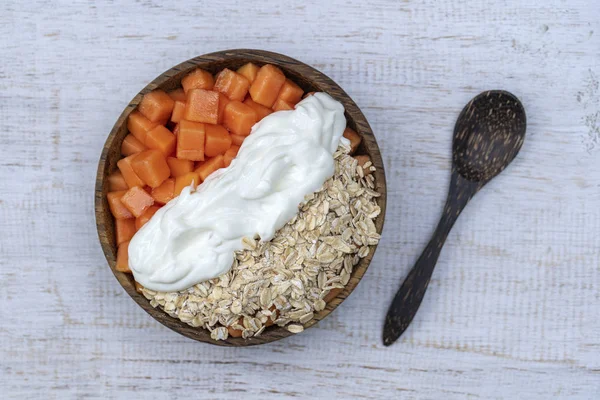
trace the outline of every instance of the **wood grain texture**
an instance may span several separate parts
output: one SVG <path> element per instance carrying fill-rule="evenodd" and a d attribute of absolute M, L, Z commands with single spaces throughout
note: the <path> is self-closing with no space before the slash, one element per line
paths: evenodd
<path fill-rule="evenodd" d="M 356 155 L 367 155 L 377 169 L 374 173 L 375 187 L 380 196 L 375 200 L 382 211 L 374 221 L 378 234 L 382 233 L 386 208 L 386 190 L 384 166 L 376 139 L 366 118 L 351 98 L 334 82 L 327 76 L 313 68 L 292 58 L 277 53 L 260 50 L 242 49 L 233 49 L 199 56 L 171 68 L 163 73 L 146 86 L 124 109 L 112 129 L 101 152 L 96 178 L 95 195 L 95 217 L 101 247 L 111 269 L 118 281 L 137 304 L 160 323 L 181 334 L 192 339 L 222 346 L 249 346 L 269 343 L 293 335 L 285 327 L 273 326 L 268 328 L 259 336 L 246 339 L 230 336 L 227 340 L 216 341 L 210 338 L 210 331 L 200 328 L 195 328 L 175 318 L 171 317 L 162 310 L 153 308 L 148 300 L 136 290 L 135 282 L 131 274 L 126 274 L 116 270 L 116 258 L 117 248 L 114 233 L 114 221 L 106 197 L 108 190 L 108 175 L 117 170 L 117 162 L 121 157 L 121 144 L 128 133 L 127 124 L 128 116 L 138 106 L 144 95 L 156 89 L 170 91 L 180 87 L 182 78 L 195 69 L 200 68 L 215 74 L 226 68 L 236 70 L 244 64 L 251 62 L 259 66 L 270 64 L 277 66 L 307 93 L 316 91 L 327 93 L 343 104 L 348 127 L 354 129 L 362 138 L 360 145 L 356 151 Z M 360 260 L 343 290 L 330 291 L 324 299 L 327 303 L 326 307 L 315 314 L 314 318 L 305 324 L 303 328 L 310 328 L 327 316 L 341 304 L 353 291 L 367 270 L 377 247 L 370 246 L 370 253 Z"/>
<path fill-rule="evenodd" d="M 0 300 L 0 392 L 4 398 L 227 398 L 500 399 L 596 399 L 600 389 L 600 111 L 600 3 L 588 0 L 443 0 L 291 2 L 286 0 L 262 6 L 257 2 L 225 1 L 219 3 L 142 1 L 136 2 L 31 1 L 0 1 L 0 206 Z M 377 137 L 387 173 L 388 205 L 383 238 L 372 263 L 357 289 L 336 311 L 309 331 L 268 345 L 246 348 L 224 348 L 202 344 L 174 334 L 143 312 L 114 280 L 98 244 L 93 211 L 93 193 L 98 159 L 107 134 L 125 106 L 154 76 L 191 57 L 229 48 L 260 48 L 286 54 L 317 68 L 337 82 L 361 108 Z M 419 313 L 403 337 L 388 349 L 381 344 L 381 330 L 388 303 L 433 232 L 446 196 L 453 125 L 463 106 L 477 93 L 491 88 L 504 88 L 521 98 L 528 114 L 528 138 L 515 162 L 471 201 L 447 240 Z"/>

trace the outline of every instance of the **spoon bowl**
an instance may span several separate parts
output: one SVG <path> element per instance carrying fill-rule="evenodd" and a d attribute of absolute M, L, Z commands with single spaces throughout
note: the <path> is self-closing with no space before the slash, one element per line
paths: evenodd
<path fill-rule="evenodd" d="M 464 108 L 459 116 L 455 126 L 453 144 L 453 162 L 449 192 L 441 219 L 429 243 L 409 273 L 396 294 L 388 311 L 384 325 L 383 338 L 384 345 L 388 346 L 395 342 L 406 329 L 415 316 L 424 296 L 443 245 L 453 225 L 468 202 L 484 185 L 506 168 L 516 156 L 521 148 L 525 137 L 526 125 L 525 111 L 519 100 L 513 95 L 505 91 L 495 90 L 484 92 L 472 99 Z"/>

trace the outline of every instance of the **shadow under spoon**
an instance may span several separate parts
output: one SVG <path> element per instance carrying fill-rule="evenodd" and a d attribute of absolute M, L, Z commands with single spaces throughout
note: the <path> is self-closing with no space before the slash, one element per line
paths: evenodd
<path fill-rule="evenodd" d="M 395 342 L 407 328 L 415 316 L 424 296 L 443 245 L 451 229 L 461 212 L 473 196 L 487 183 L 501 172 L 515 158 L 522 146 L 526 130 L 526 118 L 525 111 L 520 101 L 509 92 L 497 90 L 483 92 L 472 99 L 461 112 L 455 125 L 453 141 L 453 159 L 450 185 L 447 200 L 439 223 L 430 241 L 414 266 L 410 271 L 394 298 L 386 316 L 383 333 L 383 344 L 388 346 Z"/>

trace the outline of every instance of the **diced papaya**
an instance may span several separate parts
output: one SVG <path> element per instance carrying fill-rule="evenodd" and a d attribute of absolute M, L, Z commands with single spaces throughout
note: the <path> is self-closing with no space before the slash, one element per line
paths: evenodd
<path fill-rule="evenodd" d="M 135 219 L 135 226 L 136 230 L 139 230 L 143 225 L 147 223 L 150 219 L 160 208 L 160 207 L 154 205 L 146 209 L 146 210 L 143 214 Z"/>
<path fill-rule="evenodd" d="M 176 145 L 176 136 L 164 126 L 158 125 L 147 133 L 145 144 L 148 148 L 157 150 L 161 152 L 165 157 L 170 155 L 174 153 Z"/>
<path fill-rule="evenodd" d="M 175 101 L 185 102 L 186 100 L 186 95 L 183 89 L 182 88 L 178 88 L 169 92 L 168 93 L 171 98 Z"/>
<path fill-rule="evenodd" d="M 123 158 L 116 163 L 121 173 L 129 188 L 135 187 L 137 186 L 141 187 L 145 185 L 144 181 L 137 175 L 133 169 L 132 165 L 133 159 L 137 156 L 134 153 L 133 155 Z"/>
<path fill-rule="evenodd" d="M 132 272 L 129 267 L 128 262 L 128 251 L 129 241 L 121 243 L 118 247 L 117 254 L 117 258 L 115 268 L 118 272 L 130 273 Z"/>
<path fill-rule="evenodd" d="M 362 138 L 357 133 L 357 132 L 352 129 L 348 127 L 346 127 L 343 133 L 343 137 L 344 137 L 350 141 L 351 149 L 351 150 L 350 154 L 354 154 L 361 142 Z"/>
<path fill-rule="evenodd" d="M 185 100 L 181 101 L 179 100 L 175 100 L 173 110 L 171 117 L 171 121 L 177 123 L 182 119 L 185 112 L 186 105 Z"/>
<path fill-rule="evenodd" d="M 278 98 L 273 105 L 273 110 L 276 111 L 288 110 L 292 110 L 294 109 L 294 105 L 286 101 L 279 98 Z"/>
<path fill-rule="evenodd" d="M 168 121 L 173 109 L 174 103 L 173 99 L 165 92 L 162 90 L 158 89 L 148 93 L 143 96 L 142 100 L 138 106 L 138 110 L 149 120 L 153 122 L 165 123 Z"/>
<path fill-rule="evenodd" d="M 228 132 L 223 126 L 219 125 L 215 125 L 205 124 L 205 145 L 204 152 L 207 157 L 212 157 L 216 156 L 220 154 L 224 154 L 231 146 L 232 140 Z"/>
<path fill-rule="evenodd" d="M 193 184 L 194 187 L 197 187 L 201 182 L 198 173 L 194 172 L 190 172 L 176 178 L 175 179 L 174 196 L 179 196 L 181 192 L 184 188 Z"/>
<path fill-rule="evenodd" d="M 175 177 L 180 176 L 193 171 L 194 167 L 194 162 L 190 160 L 183 159 L 179 159 L 174 157 L 168 157 L 166 161 L 170 169 L 171 177 Z"/>
<path fill-rule="evenodd" d="M 289 79 L 287 79 L 281 88 L 277 98 L 283 100 L 290 104 L 294 105 L 300 101 L 304 92 L 298 85 Z"/>
<path fill-rule="evenodd" d="M 153 205 L 154 200 L 150 194 L 149 194 L 143 189 L 139 187 L 133 187 L 126 192 L 121 198 L 122 204 L 136 217 L 138 217 L 144 213 L 149 207 Z"/>
<path fill-rule="evenodd" d="M 148 148 L 134 136 L 132 134 L 128 134 L 124 139 L 121 146 L 121 153 L 123 156 L 127 156 L 138 153 L 143 151 Z"/>
<path fill-rule="evenodd" d="M 108 185 L 108 191 L 113 191 L 128 190 L 128 186 L 120 171 L 116 171 L 112 173 L 107 177 Z"/>
<path fill-rule="evenodd" d="M 208 72 L 198 68 L 191 72 L 185 77 L 183 78 L 181 82 L 184 92 L 187 93 L 193 89 L 202 89 L 209 90 L 213 89 L 214 81 L 212 74 Z"/>
<path fill-rule="evenodd" d="M 247 78 L 251 85 L 251 83 L 255 80 L 259 70 L 258 66 L 252 63 L 248 63 L 240 67 L 237 71 L 237 73 L 242 75 Z"/>
<path fill-rule="evenodd" d="M 186 108 L 184 115 L 185 120 L 215 124 L 218 122 L 218 116 L 219 94 L 218 92 L 201 89 L 193 89 L 187 92 Z"/>
<path fill-rule="evenodd" d="M 205 146 L 205 124 L 186 120 L 182 120 L 179 124 L 179 128 L 176 154 L 177 158 L 184 160 L 200 161 L 204 160 Z"/>
<path fill-rule="evenodd" d="M 232 144 L 232 145 L 241 146 L 246 136 L 238 135 L 231 134 Z"/>
<path fill-rule="evenodd" d="M 247 105 L 252 108 L 256 112 L 258 121 L 262 120 L 265 117 L 273 112 L 271 109 L 255 102 L 250 98 L 247 98 L 243 103 Z"/>
<path fill-rule="evenodd" d="M 133 111 L 128 117 L 128 122 L 127 126 L 130 133 L 135 137 L 142 143 L 146 142 L 145 141 L 147 132 L 149 131 L 158 125 L 158 123 L 150 121 L 143 115 L 138 111 Z"/>
<path fill-rule="evenodd" d="M 236 100 L 240 101 L 243 100 L 247 93 L 250 86 L 250 81 L 244 76 L 227 68 L 218 73 L 213 89 L 226 95 L 231 100 Z"/>
<path fill-rule="evenodd" d="M 224 126 L 233 134 L 246 136 L 250 134 L 252 126 L 256 123 L 258 119 L 257 114 L 254 109 L 247 105 L 238 101 L 232 101 L 225 107 L 223 122 Z"/>
<path fill-rule="evenodd" d="M 369 163 L 369 166 L 365 167 L 366 163 L 370 162 L 371 160 L 369 156 L 367 155 L 354 155 L 356 156 L 352 156 L 358 161 L 358 166 L 362 168 L 363 172 L 364 175 L 368 175 L 372 172 L 370 169 L 371 165 Z"/>
<path fill-rule="evenodd" d="M 176 138 L 178 137 L 179 129 L 179 123 L 176 123 L 172 131 L 175 136 L 176 136 Z"/>
<path fill-rule="evenodd" d="M 205 161 L 199 166 L 197 167 L 195 171 L 199 176 L 202 181 L 206 180 L 207 177 L 212 173 L 221 168 L 224 168 L 224 159 L 222 155 L 218 155 Z"/>
<path fill-rule="evenodd" d="M 122 219 L 133 218 L 133 214 L 125 207 L 121 200 L 123 196 L 127 191 L 123 190 L 121 191 L 115 191 L 107 193 L 107 199 L 111 212 L 115 219 Z"/>
<path fill-rule="evenodd" d="M 264 106 L 271 108 L 277 97 L 281 88 L 285 82 L 286 78 L 282 71 L 277 67 L 270 64 L 266 64 L 259 69 L 258 73 L 249 90 L 252 100 Z"/>
<path fill-rule="evenodd" d="M 236 157 L 240 147 L 236 145 L 232 145 L 225 153 L 223 157 L 224 159 L 224 166 L 227 167 L 231 164 L 232 160 Z"/>
<path fill-rule="evenodd" d="M 218 115 L 218 123 L 220 124 L 223 122 L 224 110 L 227 105 L 231 100 L 225 95 L 223 93 L 219 93 Z"/>
<path fill-rule="evenodd" d="M 136 220 L 133 218 L 129 218 L 125 219 L 116 219 L 115 224 L 115 234 L 117 246 L 126 241 L 130 240 L 136 232 Z"/>
<path fill-rule="evenodd" d="M 153 188 L 151 194 L 156 203 L 161 204 L 165 204 L 174 198 L 174 190 L 175 182 L 174 178 L 169 178 L 164 181 L 161 185 L 156 188 Z"/>
<path fill-rule="evenodd" d="M 134 171 L 145 183 L 147 185 L 153 188 L 160 186 L 170 175 L 170 170 L 165 157 L 159 150 L 147 150 L 140 153 L 132 160 L 132 167 Z"/>

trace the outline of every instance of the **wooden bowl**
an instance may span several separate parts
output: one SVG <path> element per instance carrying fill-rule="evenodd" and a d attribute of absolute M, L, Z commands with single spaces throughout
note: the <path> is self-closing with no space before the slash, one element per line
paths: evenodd
<path fill-rule="evenodd" d="M 282 69 L 286 76 L 298 84 L 305 92 L 314 91 L 324 91 L 344 105 L 348 126 L 357 131 L 362 137 L 362 143 L 356 154 L 368 154 L 375 167 L 376 189 L 382 195 L 376 200 L 382 211 L 374 223 L 379 234 L 383 228 L 386 205 L 386 188 L 384 168 L 379 148 L 367 120 L 352 99 L 330 78 L 313 68 L 292 58 L 272 52 L 240 49 L 212 53 L 194 58 L 176 66 L 163 73 L 137 94 L 124 110 L 116 122 L 105 143 L 98 165 L 95 194 L 95 209 L 96 221 L 99 238 L 104 254 L 113 273 L 119 282 L 136 303 L 160 323 L 181 334 L 195 340 L 223 346 L 244 346 L 268 343 L 292 335 L 287 329 L 276 326 L 268 327 L 260 336 L 247 339 L 229 337 L 223 341 L 214 341 L 207 330 L 190 326 L 183 322 L 168 315 L 159 308 L 153 308 L 145 297 L 136 291 L 132 275 L 115 271 L 116 251 L 114 232 L 114 222 L 106 198 L 108 183 L 106 177 L 117 168 L 116 164 L 120 157 L 121 144 L 127 133 L 127 119 L 130 113 L 136 109 L 144 94 L 158 88 L 168 91 L 179 87 L 181 79 L 190 71 L 198 67 L 214 73 L 226 67 L 235 70 L 247 62 L 252 62 L 258 65 L 269 63 L 277 66 Z M 376 246 L 372 246 L 370 253 L 356 266 L 346 287 L 333 299 L 329 301 L 325 309 L 315 314 L 314 319 L 305 324 L 305 328 L 312 326 L 329 314 L 343 302 L 354 289 L 366 271 L 373 256 Z"/>

